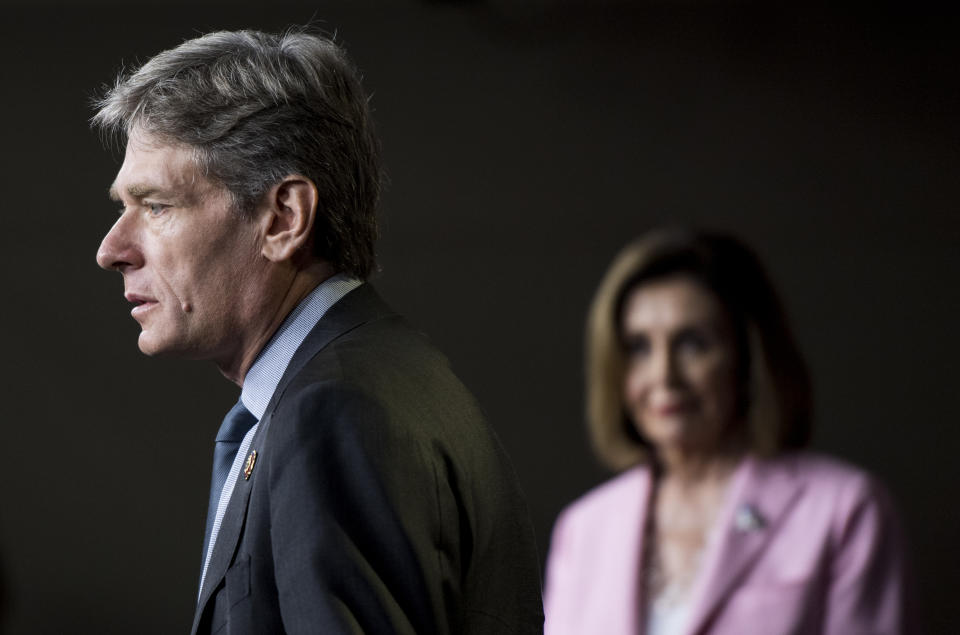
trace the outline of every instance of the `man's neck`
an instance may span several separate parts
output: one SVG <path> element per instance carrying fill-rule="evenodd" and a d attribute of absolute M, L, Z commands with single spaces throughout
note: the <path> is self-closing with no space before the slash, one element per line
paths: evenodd
<path fill-rule="evenodd" d="M 241 354 L 236 358 L 226 363 L 217 363 L 222 374 L 228 379 L 239 386 L 242 386 L 247 373 L 261 351 L 293 309 L 322 282 L 334 275 L 334 271 L 328 263 L 318 262 L 306 268 L 297 270 L 290 278 L 283 291 L 278 293 L 271 310 L 265 311 L 265 318 L 262 322 L 263 326 L 255 331 L 255 335 L 241 347 Z"/>

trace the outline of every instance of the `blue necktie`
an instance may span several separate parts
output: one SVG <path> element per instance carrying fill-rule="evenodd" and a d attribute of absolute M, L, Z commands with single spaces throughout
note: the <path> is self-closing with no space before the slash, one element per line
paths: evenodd
<path fill-rule="evenodd" d="M 215 445 L 211 486 L 203 547 L 203 563 L 206 559 L 206 554 L 222 491 L 239 447 L 245 435 L 256 422 L 256 417 L 245 408 L 239 400 L 236 405 L 227 413 L 218 431 Z"/>

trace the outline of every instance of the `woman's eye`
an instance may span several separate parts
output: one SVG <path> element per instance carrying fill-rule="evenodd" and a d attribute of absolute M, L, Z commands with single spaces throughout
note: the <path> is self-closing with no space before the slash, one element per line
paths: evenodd
<path fill-rule="evenodd" d="M 649 352 L 650 346 L 648 338 L 641 336 L 627 336 L 624 341 L 624 350 L 627 355 L 631 357 L 646 355 Z"/>
<path fill-rule="evenodd" d="M 710 343 L 707 337 L 700 333 L 689 331 L 683 333 L 677 338 L 676 345 L 677 350 L 681 352 L 696 353 L 701 353 L 708 350 Z"/>

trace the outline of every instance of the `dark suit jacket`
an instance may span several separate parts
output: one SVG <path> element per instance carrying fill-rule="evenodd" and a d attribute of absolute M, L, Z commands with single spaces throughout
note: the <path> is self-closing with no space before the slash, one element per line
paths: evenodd
<path fill-rule="evenodd" d="M 526 507 L 509 461 L 470 394 L 449 369 L 445 358 L 385 305 L 367 283 L 349 293 L 327 312 L 297 351 L 266 410 L 250 448 L 258 453 L 248 479 L 241 470 L 216 542 L 194 620 L 193 632 L 267 635 L 274 633 L 477 633 L 541 633 L 543 622 L 538 559 Z"/>

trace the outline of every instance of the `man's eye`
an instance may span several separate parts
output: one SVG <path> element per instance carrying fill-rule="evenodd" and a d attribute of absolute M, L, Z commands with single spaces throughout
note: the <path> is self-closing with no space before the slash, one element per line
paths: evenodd
<path fill-rule="evenodd" d="M 149 211 L 150 215 L 155 216 L 159 216 L 170 206 L 166 205 L 157 203 L 148 203 L 145 204 Z"/>

